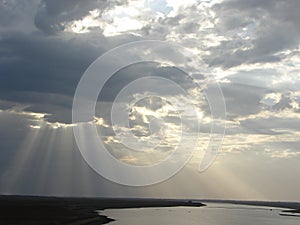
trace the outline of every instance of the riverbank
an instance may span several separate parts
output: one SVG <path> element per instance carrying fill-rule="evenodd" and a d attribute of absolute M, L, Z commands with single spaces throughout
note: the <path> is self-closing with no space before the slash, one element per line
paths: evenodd
<path fill-rule="evenodd" d="M 113 220 L 103 215 L 98 215 L 97 210 L 120 208 L 134 208 L 157 207 L 188 206 L 195 207 L 205 206 L 199 201 L 184 200 L 162 199 L 136 199 L 88 198 L 69 198 L 47 197 L 23 196 L 0 196 L 0 224 L 11 225 L 57 225 L 96 225 L 109 223 Z"/>

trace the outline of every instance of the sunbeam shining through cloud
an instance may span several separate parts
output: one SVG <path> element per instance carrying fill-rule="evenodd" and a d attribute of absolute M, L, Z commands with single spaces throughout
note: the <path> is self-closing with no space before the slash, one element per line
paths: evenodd
<path fill-rule="evenodd" d="M 103 1 L 99 0 L 0 0 L 0 194 L 20 194 L 70 196 L 209 198 L 275 200 L 300 201 L 299 191 L 300 181 L 297 177 L 300 170 L 300 0 L 192 0 L 188 1 L 152 0 Z M 174 166 L 174 171 L 165 165 L 164 161 Z"/>

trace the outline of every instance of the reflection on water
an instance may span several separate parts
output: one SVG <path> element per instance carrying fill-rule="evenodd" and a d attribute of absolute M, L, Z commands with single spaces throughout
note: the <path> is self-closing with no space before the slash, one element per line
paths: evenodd
<path fill-rule="evenodd" d="M 281 216 L 279 215 L 283 209 L 267 207 L 226 204 L 209 203 L 206 207 L 194 208 L 196 207 L 177 207 L 155 208 L 127 209 L 110 209 L 99 212 L 101 215 L 105 215 L 116 220 L 110 223 L 112 225 L 160 225 L 217 225 L 293 225 L 300 224 L 300 218 L 298 217 Z"/>

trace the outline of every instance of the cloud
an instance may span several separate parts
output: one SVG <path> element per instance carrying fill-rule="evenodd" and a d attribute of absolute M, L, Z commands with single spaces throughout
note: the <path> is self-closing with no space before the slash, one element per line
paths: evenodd
<path fill-rule="evenodd" d="M 87 0 L 89 1 L 71 0 L 64 0 L 60 1 L 56 0 L 52 1 L 46 0 L 40 2 L 39 8 L 35 16 L 34 22 L 37 28 L 48 34 L 54 34 L 60 31 L 64 31 L 65 28 L 64 24 L 73 20 L 77 20 L 82 18 L 88 14 L 90 10 L 95 9 L 96 7 L 101 9 L 105 9 L 106 1 L 93 1 Z"/>
<path fill-rule="evenodd" d="M 5 1 L 5 0 L 0 2 L 0 24 L 1 26 L 0 31 L 3 30 L 24 30 L 31 29 L 34 27 L 32 23 L 32 18 L 34 17 L 38 4 L 40 0 L 15 0 Z"/>
<path fill-rule="evenodd" d="M 229 36 L 230 40 L 222 42 L 219 46 L 210 48 L 214 59 L 209 61 L 211 66 L 221 66 L 225 68 L 229 68 L 243 64 L 249 64 L 263 62 L 277 62 L 282 59 L 276 54 L 286 50 L 294 50 L 298 48 L 300 34 L 299 30 L 300 24 L 300 18 L 298 12 L 300 5 L 299 1 L 295 0 L 285 0 L 260 2 L 256 0 L 252 1 L 240 0 L 229 0 L 212 6 L 216 14 L 215 20 L 217 29 L 222 33 Z M 226 48 L 229 42 L 233 47 L 230 49 Z M 223 52 L 219 51 L 224 48 Z"/>
<path fill-rule="evenodd" d="M 57 117 L 57 121 L 64 122 L 70 122 L 70 111 L 74 92 L 80 78 L 90 63 L 104 51 L 101 45 L 97 47 L 93 46 L 89 43 L 85 43 L 82 39 L 66 39 L 59 37 L 49 37 L 42 35 L 18 33 L 6 33 L 0 41 L 0 50 L 2 57 L 7 60 L 0 60 L 0 72 L 2 76 L 0 86 L 1 89 L 0 94 L 0 99 L 29 105 L 31 110 L 39 112 L 43 111 Z"/>
<path fill-rule="evenodd" d="M 65 36 L 49 36 L 41 33 L 5 32 L 0 40 L 0 71 L 1 75 L 0 92 L 0 99 L 12 102 L 24 104 L 28 105 L 28 110 L 47 113 L 51 115 L 48 119 L 52 122 L 71 122 L 71 109 L 74 92 L 81 77 L 90 64 L 98 57 L 108 49 L 123 42 L 127 42 L 131 37 L 122 36 L 109 40 L 104 36 L 84 34 L 79 35 L 73 34 L 68 34 Z"/>
<path fill-rule="evenodd" d="M 52 194 L 79 194 L 102 195 L 123 191 L 134 196 L 139 194 L 137 190 L 118 186 L 100 178 L 85 164 L 78 151 L 72 132 L 71 115 L 73 96 L 77 85 L 84 72 L 97 57 L 116 46 L 134 41 L 149 39 L 172 41 L 190 49 L 194 53 L 193 57 L 182 59 L 176 51 L 167 49 L 157 49 L 157 63 L 141 63 L 122 68 L 109 79 L 99 97 L 94 120 L 88 122 L 96 124 L 99 134 L 112 154 L 128 164 L 145 165 L 164 159 L 179 141 L 180 112 L 188 114 L 190 108 L 185 108 L 185 101 L 195 106 L 200 125 L 200 137 L 196 149 L 197 161 L 203 153 L 209 140 L 212 121 L 209 105 L 203 93 L 207 79 L 214 77 L 220 82 L 227 108 L 227 135 L 224 140 L 222 155 L 228 159 L 224 164 L 218 160 L 222 172 L 231 167 L 232 173 L 226 174 L 233 180 L 226 186 L 229 191 L 232 183 L 237 184 L 235 176 L 242 179 L 247 175 L 250 167 L 265 168 L 265 163 L 272 163 L 272 172 L 265 172 L 259 181 L 282 169 L 282 164 L 297 168 L 299 155 L 300 69 L 299 45 L 300 31 L 299 0 L 272 0 L 268 1 L 254 0 L 204 1 L 154 1 L 50 0 L 12 0 L 0 2 L 0 153 L 0 192 Z M 125 148 L 114 132 L 110 118 L 112 103 L 120 91 L 133 81 L 144 76 L 162 77 L 173 81 L 187 91 L 191 99 L 179 94 L 174 88 L 159 82 L 144 82 L 140 87 L 158 86 L 167 102 L 149 98 L 139 102 L 131 110 L 129 128 L 119 127 L 120 131 L 131 131 L 144 142 L 152 131 L 158 137 L 167 136 L 158 148 L 148 152 L 133 152 Z M 175 65 L 185 63 L 202 86 L 198 88 Z M 186 135 L 197 135 L 198 130 L 194 120 L 188 118 L 183 126 Z M 195 175 L 193 181 L 207 176 L 207 193 L 211 193 L 211 180 L 228 178 L 221 174 L 209 174 L 204 176 Z M 171 66 L 161 60 L 160 55 L 172 55 L 175 64 Z M 249 182 L 260 190 L 260 182 L 254 182 L 257 175 L 253 173 Z M 162 184 L 168 194 L 175 184 L 171 180 L 169 185 Z M 176 101 L 180 106 L 176 113 L 168 104 Z M 185 154 L 194 143 L 189 143 L 177 154 Z M 202 58 L 210 67 L 202 75 Z M 220 129 L 225 121 L 218 118 L 214 125 Z M 246 183 L 239 186 L 250 190 Z M 239 190 L 235 186 L 231 194 Z M 238 168 L 232 166 L 241 163 Z M 157 194 L 161 191 L 158 185 Z M 141 96 L 135 95 L 133 100 Z"/>

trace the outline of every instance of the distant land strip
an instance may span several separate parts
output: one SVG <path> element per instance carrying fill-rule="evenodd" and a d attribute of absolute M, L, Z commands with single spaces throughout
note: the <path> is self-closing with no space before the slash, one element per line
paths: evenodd
<path fill-rule="evenodd" d="M 61 225 L 96 225 L 109 223 L 114 220 L 104 215 L 99 215 L 97 211 L 106 209 L 127 208 L 163 207 L 183 206 L 196 207 L 204 206 L 205 205 L 196 200 L 161 199 L 124 198 L 75 198 L 53 197 L 23 196 L 7 196 L 0 196 L 0 224 L 11 225 Z"/>

